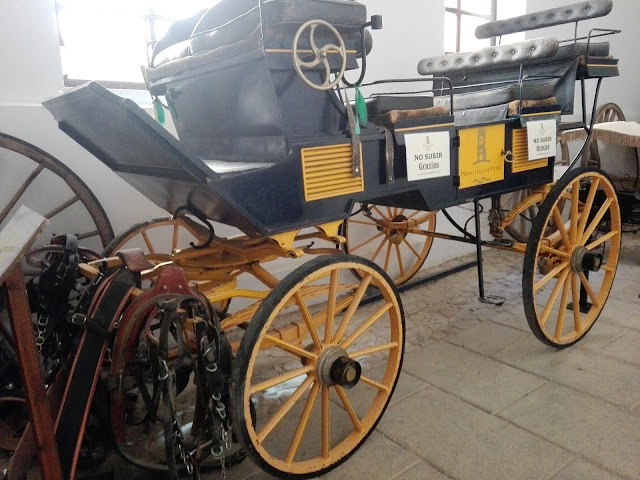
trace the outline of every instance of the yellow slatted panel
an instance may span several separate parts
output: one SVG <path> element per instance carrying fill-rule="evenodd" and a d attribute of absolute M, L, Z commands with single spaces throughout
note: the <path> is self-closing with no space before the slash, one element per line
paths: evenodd
<path fill-rule="evenodd" d="M 329 146 L 305 148 L 301 149 L 301 154 L 304 192 L 306 201 L 312 201 L 361 192 L 364 190 L 364 182 L 361 174 L 353 176 L 352 144 L 342 144 Z M 361 153 L 361 166 L 360 170 L 362 173 L 362 150 Z"/>
<path fill-rule="evenodd" d="M 533 161 L 529 161 L 528 152 L 528 145 L 527 128 L 522 128 L 513 130 L 512 135 L 512 152 L 514 155 L 514 160 L 512 164 L 512 173 L 518 173 L 546 167 L 548 164 L 548 159 L 546 158 Z"/>

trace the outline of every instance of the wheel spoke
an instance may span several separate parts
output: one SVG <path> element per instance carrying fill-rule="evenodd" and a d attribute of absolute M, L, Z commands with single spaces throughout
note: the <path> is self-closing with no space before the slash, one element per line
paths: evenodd
<path fill-rule="evenodd" d="M 291 465 L 307 427 L 309 419 L 320 388 L 320 383 L 314 383 L 300 418 L 286 456 L 285 461 L 287 464 Z"/>
<path fill-rule="evenodd" d="M 380 253 L 387 239 L 388 238 L 384 237 L 381 242 L 380 244 L 375 251 L 372 257 L 368 258 L 373 262 L 375 262 L 375 260 Z"/>
<path fill-rule="evenodd" d="M 591 251 L 602 244 L 619 235 L 620 231 L 611 231 L 591 243 L 585 247 L 588 251 Z"/>
<path fill-rule="evenodd" d="M 594 200 L 600 184 L 600 178 L 596 178 L 592 183 L 584 206 L 582 216 L 579 223 L 577 233 L 577 238 L 582 238 L 584 233 L 589 216 L 589 213 L 592 209 Z"/>
<path fill-rule="evenodd" d="M 389 302 L 382 306 L 352 333 L 347 339 L 340 343 L 340 344 L 345 350 L 366 331 L 375 323 L 386 313 L 390 310 L 393 304 Z"/>
<path fill-rule="evenodd" d="M 373 221 L 366 221 L 362 220 L 348 219 L 349 223 L 365 225 L 370 226 L 377 226 L 378 224 Z"/>
<path fill-rule="evenodd" d="M 340 385 L 336 385 L 336 391 L 342 403 L 345 410 L 349 416 L 353 424 L 354 428 L 357 432 L 363 432 L 363 428 L 360 421 L 351 404 L 344 390 Z"/>
<path fill-rule="evenodd" d="M 577 334 L 581 331 L 581 319 L 580 302 L 579 283 L 579 279 L 577 273 L 572 273 L 571 276 L 572 300 L 572 305 L 574 324 L 574 329 Z"/>
<path fill-rule="evenodd" d="M 579 275 L 581 283 L 595 307 L 600 308 L 601 304 L 596 295 L 588 280 L 582 271 Z"/>
<path fill-rule="evenodd" d="M 178 223 L 173 224 L 172 241 L 172 252 L 173 252 L 177 249 L 178 245 L 179 235 L 179 227 Z"/>
<path fill-rule="evenodd" d="M 18 190 L 9 201 L 7 205 L 0 213 L 0 223 L 4 221 L 7 216 L 10 212 L 15 206 L 27 189 L 33 182 L 42 171 L 45 167 L 44 164 L 39 164 L 31 173 L 23 183 Z"/>
<path fill-rule="evenodd" d="M 406 236 L 403 240 L 403 241 L 413 253 L 419 260 L 420 256 L 420 255 L 414 247 L 407 241 Z"/>
<path fill-rule="evenodd" d="M 308 330 L 310 334 L 315 347 L 320 349 L 322 345 L 314 322 L 312 317 L 304 300 L 300 292 L 299 291 L 294 294 L 295 298 Z"/>
<path fill-rule="evenodd" d="M 331 343 L 339 343 L 343 336 L 355 312 L 359 306 L 364 294 L 370 283 L 372 278 L 372 274 L 367 274 L 362 280 L 362 281 L 355 293 L 351 302 L 333 338 Z"/>
<path fill-rule="evenodd" d="M 541 252 L 549 253 L 553 255 L 564 259 L 568 259 L 570 258 L 570 254 L 566 252 L 564 252 L 542 244 L 541 243 L 539 247 Z"/>
<path fill-rule="evenodd" d="M 94 230 L 92 231 L 80 234 L 77 235 L 77 238 L 79 241 L 82 240 L 100 235 L 100 233 L 98 230 Z"/>
<path fill-rule="evenodd" d="M 564 327 L 564 320 L 566 316 L 568 301 L 568 297 L 570 292 L 571 284 L 571 275 L 567 275 L 563 284 L 562 296 L 559 309 L 559 313 L 555 331 L 555 337 L 558 341 L 561 338 Z"/>
<path fill-rule="evenodd" d="M 329 387 L 322 386 L 322 458 L 329 459 L 329 453 L 331 448 L 330 441 L 330 395 L 329 397 L 330 391 Z"/>
<path fill-rule="evenodd" d="M 155 254 L 155 251 L 148 235 L 146 231 L 141 231 L 141 235 L 148 249 L 150 254 Z"/>
<path fill-rule="evenodd" d="M 349 357 L 353 359 L 353 358 L 357 358 L 365 356 L 370 355 L 384 351 L 394 349 L 399 346 L 399 342 L 390 342 L 375 346 L 349 353 Z"/>
<path fill-rule="evenodd" d="M 335 314 L 336 298 L 337 292 L 338 274 L 339 274 L 338 270 L 333 270 L 331 274 L 328 297 L 328 302 L 326 319 L 325 323 L 324 340 L 325 343 L 329 343 L 333 334 L 333 323 Z"/>
<path fill-rule="evenodd" d="M 551 280 L 555 277 L 566 268 L 569 267 L 569 262 L 563 262 L 557 266 L 553 269 L 544 277 L 538 282 L 534 286 L 534 292 L 538 291 L 542 288 Z"/>
<path fill-rule="evenodd" d="M 361 243 L 354 247 L 349 249 L 350 252 L 354 252 L 358 249 L 372 242 L 376 239 L 384 235 L 383 231 L 378 233 L 378 234 Z"/>
<path fill-rule="evenodd" d="M 294 370 L 285 373 L 270 379 L 263 381 L 258 384 L 251 387 L 249 391 L 250 396 L 260 392 L 272 388 L 302 375 L 308 374 L 314 370 L 313 365 L 309 365 L 304 367 Z"/>
<path fill-rule="evenodd" d="M 603 204 L 589 226 L 585 231 L 581 239 L 581 244 L 583 245 L 587 242 L 598 226 L 609 208 L 612 204 L 614 200 L 613 198 L 608 198 Z"/>
<path fill-rule="evenodd" d="M 420 225 L 427 222 L 433 217 L 434 213 L 432 212 L 427 212 L 426 214 L 416 219 L 415 221 L 417 225 Z"/>
<path fill-rule="evenodd" d="M 377 389 L 383 392 L 388 392 L 389 388 L 388 387 L 377 382 L 363 375 L 360 378 L 361 381 L 366 384 L 376 388 Z"/>
<path fill-rule="evenodd" d="M 385 207 L 387 212 L 387 217 L 390 221 L 392 219 L 394 215 L 393 214 L 391 207 Z"/>
<path fill-rule="evenodd" d="M 297 402 L 311 385 L 314 381 L 313 377 L 309 376 L 280 407 L 273 415 L 265 425 L 256 436 L 259 443 L 262 443 L 279 423 L 291 410 Z"/>
<path fill-rule="evenodd" d="M 266 341 L 272 343 L 276 347 L 287 352 L 292 354 L 300 358 L 306 358 L 312 360 L 316 360 L 318 356 L 314 354 L 297 346 L 284 341 L 274 336 L 266 334 L 265 339 Z"/>
<path fill-rule="evenodd" d="M 62 204 L 52 210 L 45 215 L 44 216 L 45 218 L 50 219 L 52 218 L 63 211 L 71 206 L 80 200 L 78 196 L 76 195 Z"/>
<path fill-rule="evenodd" d="M 539 320 L 540 325 L 544 326 L 546 323 L 553 307 L 561 291 L 567 277 L 570 272 L 571 271 L 567 270 L 562 273 L 561 278 L 557 282 L 548 300 L 548 302 Z"/>
<path fill-rule="evenodd" d="M 577 236 L 579 217 L 579 184 L 574 183 L 572 190 L 571 206 L 570 221 L 570 239 L 573 245 L 577 240 Z"/>
<path fill-rule="evenodd" d="M 372 206 L 372 210 L 373 210 L 378 214 L 381 219 L 385 219 L 387 218 L 383 212 L 376 206 Z"/>
<path fill-rule="evenodd" d="M 404 269 L 401 252 L 400 249 L 400 245 L 396 243 L 395 247 L 398 260 L 398 263 L 400 271 L 400 276 L 404 275 Z"/>
<path fill-rule="evenodd" d="M 572 244 L 571 242 L 563 221 L 559 210 L 556 204 L 553 209 L 553 218 L 559 233 L 560 233 L 561 237 L 566 249 L 569 251 L 572 249 Z"/>
<path fill-rule="evenodd" d="M 421 212 L 420 210 L 415 210 L 413 213 L 407 216 L 406 215 L 407 220 L 411 220 L 413 218 Z"/>
<path fill-rule="evenodd" d="M 390 241 L 387 246 L 387 250 L 386 252 L 385 259 L 384 263 L 383 270 L 388 271 L 389 264 L 390 260 L 392 245 Z"/>

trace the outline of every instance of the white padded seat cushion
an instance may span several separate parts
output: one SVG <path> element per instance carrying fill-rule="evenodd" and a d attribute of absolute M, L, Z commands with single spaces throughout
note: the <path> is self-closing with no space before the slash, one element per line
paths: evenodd
<path fill-rule="evenodd" d="M 475 32 L 476 38 L 483 39 L 548 27 L 600 17 L 608 15 L 611 11 L 613 7 L 613 0 L 589 0 L 583 2 L 532 13 L 516 17 L 486 23 L 477 27 Z"/>
<path fill-rule="evenodd" d="M 548 58 L 554 56 L 559 48 L 558 40 L 551 37 L 544 37 L 506 45 L 488 47 L 472 52 L 457 53 L 427 58 L 420 61 L 418 65 L 418 71 L 421 75 L 425 75 L 468 70 L 476 70 L 493 66 L 504 65 L 513 65 L 541 58 Z"/>

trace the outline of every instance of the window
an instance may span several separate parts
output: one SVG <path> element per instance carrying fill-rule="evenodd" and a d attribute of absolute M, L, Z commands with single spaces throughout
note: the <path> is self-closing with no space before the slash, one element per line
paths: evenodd
<path fill-rule="evenodd" d="M 173 20 L 187 16 L 199 10 L 213 5 L 216 0 L 56 0 L 56 6 L 62 63 L 65 85 L 74 86 L 89 80 L 97 80 L 107 87 L 116 88 L 144 88 L 140 66 L 147 64 L 147 17 L 154 17 L 154 23 L 154 38 L 160 38 Z"/>
<path fill-rule="evenodd" d="M 474 30 L 480 25 L 488 22 L 526 14 L 526 0 L 445 0 L 445 52 L 449 53 L 474 50 L 496 44 L 496 39 L 476 39 Z M 518 33 L 501 38 L 503 44 L 524 40 L 526 34 Z"/>

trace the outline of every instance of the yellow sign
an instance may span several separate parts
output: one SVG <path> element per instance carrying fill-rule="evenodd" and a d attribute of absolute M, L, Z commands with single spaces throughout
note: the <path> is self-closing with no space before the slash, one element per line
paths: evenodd
<path fill-rule="evenodd" d="M 483 127 L 464 129 L 459 131 L 460 138 L 459 161 L 460 189 L 468 188 L 503 180 L 505 167 L 502 154 L 505 142 L 505 126 L 502 124 Z"/>

